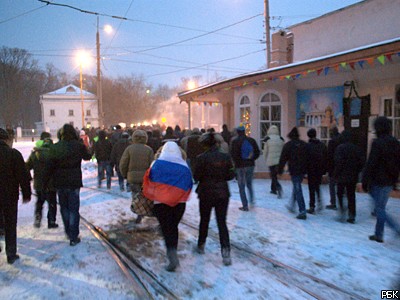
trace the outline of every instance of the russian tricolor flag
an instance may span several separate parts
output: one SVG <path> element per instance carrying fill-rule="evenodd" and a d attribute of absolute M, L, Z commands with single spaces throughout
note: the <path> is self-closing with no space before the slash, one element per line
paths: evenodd
<path fill-rule="evenodd" d="M 145 175 L 144 175 L 143 190 L 144 195 L 149 199 L 166 204 L 172 207 L 177 205 L 178 203 L 187 201 L 192 189 L 192 175 L 190 170 L 187 165 L 160 159 L 157 159 L 147 171 Z"/>

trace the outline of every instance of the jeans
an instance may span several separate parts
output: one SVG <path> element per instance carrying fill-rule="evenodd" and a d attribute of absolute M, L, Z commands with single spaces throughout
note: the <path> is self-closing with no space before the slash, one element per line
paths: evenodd
<path fill-rule="evenodd" d="M 212 210 L 213 206 L 215 209 L 215 211 L 219 234 L 221 249 L 226 248 L 230 248 L 230 242 L 228 229 L 226 223 L 226 219 L 229 201 L 229 198 L 217 198 L 206 197 L 200 198 L 200 202 L 199 206 L 200 208 L 200 222 L 199 231 L 198 246 L 205 244 L 208 233 L 209 224 Z"/>
<path fill-rule="evenodd" d="M 80 202 L 80 188 L 74 189 L 65 188 L 59 189 L 57 191 L 59 199 L 60 209 L 61 214 L 64 225 L 64 229 L 66 234 L 70 240 L 76 240 L 79 235 L 79 230 L 80 216 L 79 212 Z"/>
<path fill-rule="evenodd" d="M 111 182 L 112 166 L 110 162 L 111 161 L 99 161 L 98 164 L 98 185 L 100 188 L 101 184 L 101 180 L 103 176 L 104 172 L 105 169 L 106 173 L 107 188 L 110 188 L 111 186 Z"/>
<path fill-rule="evenodd" d="M 56 192 L 54 191 L 45 192 L 43 191 L 36 191 L 37 193 L 37 201 L 35 207 L 35 218 L 39 218 L 39 222 L 42 218 L 42 211 L 44 203 L 46 200 L 48 203 L 48 211 L 47 216 L 48 220 L 48 224 L 54 224 L 56 221 L 57 207 L 56 196 Z"/>
<path fill-rule="evenodd" d="M 120 189 L 123 189 L 124 187 L 124 178 L 117 164 L 116 166 L 116 170 L 118 178 L 118 181 Z M 129 183 L 127 181 L 126 186 L 128 191 L 128 187 Z"/>
<path fill-rule="evenodd" d="M 292 193 L 294 202 L 297 202 L 299 208 L 299 212 L 301 215 L 306 214 L 306 210 L 305 203 L 302 190 L 302 186 L 301 184 L 303 180 L 304 175 L 291 175 L 291 178 L 293 186 L 293 193 Z"/>
<path fill-rule="evenodd" d="M 237 178 L 240 196 L 243 207 L 246 208 L 248 207 L 248 201 L 246 195 L 245 187 L 247 186 L 247 187 L 249 191 L 250 198 L 250 202 L 253 203 L 254 201 L 254 196 L 252 183 L 254 170 L 254 166 L 250 166 L 252 167 L 237 168 L 236 170 L 237 174 Z"/>
<path fill-rule="evenodd" d="M 336 182 L 333 176 L 329 175 L 329 186 L 330 200 L 330 204 L 336 206 Z"/>
<path fill-rule="evenodd" d="M 310 209 L 314 209 L 315 207 L 315 203 L 316 197 L 315 197 L 317 194 L 317 199 L 319 208 L 322 208 L 322 203 L 320 191 L 320 187 L 322 179 L 322 176 L 318 175 L 308 175 L 308 179 L 309 197 L 309 201 L 310 199 L 309 205 Z"/>
<path fill-rule="evenodd" d="M 356 197 L 355 192 L 357 183 L 355 182 L 351 182 L 347 183 L 337 183 L 337 191 L 339 206 L 341 210 L 341 213 L 344 213 L 343 199 L 344 191 L 346 191 L 347 198 L 348 202 L 348 208 L 349 216 L 348 214 L 349 219 L 355 219 L 356 215 Z"/>
<path fill-rule="evenodd" d="M 279 182 L 278 181 L 277 177 L 278 173 L 278 165 L 273 165 L 275 166 L 269 166 L 270 173 L 271 179 L 271 193 L 272 191 L 275 195 L 277 192 L 282 190 L 282 188 Z"/>
<path fill-rule="evenodd" d="M 383 239 L 384 228 L 385 222 L 394 230 L 400 235 L 400 225 L 394 221 L 392 217 L 386 213 L 386 206 L 389 199 L 389 195 L 393 187 L 391 186 L 382 186 L 372 185 L 370 188 L 370 194 L 374 201 L 377 220 L 375 228 L 375 236 L 379 238 L 379 239 Z"/>

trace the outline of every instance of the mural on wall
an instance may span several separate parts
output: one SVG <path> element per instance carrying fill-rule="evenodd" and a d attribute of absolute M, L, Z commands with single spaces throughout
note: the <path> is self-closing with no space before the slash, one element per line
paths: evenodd
<path fill-rule="evenodd" d="M 325 127 L 329 128 L 334 125 L 341 127 L 343 126 L 343 108 L 344 86 L 339 86 L 337 87 L 309 90 L 298 90 L 297 93 L 296 125 L 302 127 Z"/>

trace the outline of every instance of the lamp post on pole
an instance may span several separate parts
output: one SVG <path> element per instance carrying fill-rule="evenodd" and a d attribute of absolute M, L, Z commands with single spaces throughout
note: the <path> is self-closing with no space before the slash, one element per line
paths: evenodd
<path fill-rule="evenodd" d="M 83 88 L 83 84 L 82 67 L 82 61 L 80 64 L 80 90 L 81 104 L 82 120 L 82 127 L 80 128 L 84 128 L 84 105 Z"/>
<path fill-rule="evenodd" d="M 99 23 L 99 17 L 97 17 L 97 25 L 96 40 L 97 60 L 97 86 L 98 106 L 98 113 L 99 127 L 102 128 L 104 123 L 103 116 L 103 111 L 102 90 L 101 74 L 100 63 L 100 58 L 101 60 L 100 53 L 100 44 Z"/>

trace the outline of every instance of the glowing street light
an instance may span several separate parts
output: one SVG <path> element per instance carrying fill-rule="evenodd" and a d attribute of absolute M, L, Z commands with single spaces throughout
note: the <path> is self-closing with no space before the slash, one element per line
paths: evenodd
<path fill-rule="evenodd" d="M 90 63 L 90 57 L 87 51 L 79 51 L 77 54 L 77 62 L 79 63 L 80 73 L 80 93 L 81 101 L 82 121 L 82 127 L 80 128 L 84 128 L 84 106 L 83 87 L 83 81 L 82 70 L 83 66 L 88 66 Z"/>

